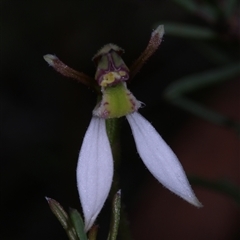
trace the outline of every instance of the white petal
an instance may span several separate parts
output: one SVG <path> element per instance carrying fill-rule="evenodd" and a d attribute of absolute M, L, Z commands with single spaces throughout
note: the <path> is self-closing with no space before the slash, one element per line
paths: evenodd
<path fill-rule="evenodd" d="M 101 118 L 96 117 L 92 117 L 92 119 L 85 135 L 80 152 L 78 161 L 77 170 L 77 184 L 81 203 L 83 210 L 85 221 L 85 230 L 88 231 L 92 226 L 102 208 L 107 197 L 109 193 L 111 187 L 113 175 L 113 159 L 109 141 L 107 136 L 106 129 L 105 120 Z"/>
<path fill-rule="evenodd" d="M 143 117 L 139 113 L 135 112 L 126 116 L 132 130 L 138 152 L 146 166 L 156 179 L 160 182 L 167 188 L 187 201 L 196 206 L 200 208 L 201 204 L 196 197 L 188 181 L 184 171 L 178 159 L 169 146 L 165 142 L 149 122 Z"/>

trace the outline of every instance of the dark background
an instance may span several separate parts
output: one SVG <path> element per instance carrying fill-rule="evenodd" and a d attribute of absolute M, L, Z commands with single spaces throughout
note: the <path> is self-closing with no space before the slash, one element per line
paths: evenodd
<path fill-rule="evenodd" d="M 75 69 L 94 77 L 95 68 L 91 59 L 100 47 L 109 42 L 114 43 L 125 49 L 124 60 L 128 66 L 136 59 L 146 46 L 152 30 L 159 24 L 167 22 L 183 23 L 208 27 L 221 34 L 226 26 L 220 22 L 211 24 L 198 16 L 189 13 L 171 1 L 164 0 L 160 1 L 60 1 L 50 0 L 48 1 L 1 1 L 1 180 L 1 239 L 68 239 L 63 229 L 49 209 L 44 197 L 48 196 L 57 200 L 67 209 L 71 207 L 81 209 L 75 182 L 75 171 L 78 154 L 84 134 L 90 121 L 92 111 L 96 102 L 96 95 L 89 89 L 73 80 L 65 78 L 49 67 L 41 56 L 49 53 L 55 54 L 65 63 Z M 204 55 L 198 47 L 202 40 L 175 37 L 167 32 L 159 49 L 136 77 L 129 87 L 136 97 L 147 105 L 139 111 L 150 121 L 178 155 L 187 173 L 191 175 L 205 177 L 211 180 L 226 179 L 239 186 L 239 140 L 236 131 L 226 127 L 218 126 L 196 117 L 164 101 L 162 94 L 169 84 L 182 77 L 221 66 Z M 205 207 L 199 211 L 166 190 L 149 174 L 138 157 L 130 130 L 125 120 L 122 120 L 122 179 L 123 194 L 130 217 L 130 225 L 134 239 L 214 239 L 219 240 L 236 239 L 239 235 L 237 226 L 239 209 L 234 200 L 222 194 L 199 186 L 193 187 L 198 197 Z M 205 90 L 198 91 L 190 96 L 203 104 L 239 121 L 239 76 L 222 84 L 217 84 Z M 225 50 L 232 62 L 238 58 L 239 44 L 237 36 L 229 35 L 219 42 L 205 41 L 210 47 L 217 45 Z M 214 5 L 221 5 L 224 1 L 207 1 Z"/>

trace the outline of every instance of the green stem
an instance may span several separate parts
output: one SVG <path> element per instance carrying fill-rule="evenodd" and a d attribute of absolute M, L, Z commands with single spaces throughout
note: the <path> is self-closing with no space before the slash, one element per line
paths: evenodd
<path fill-rule="evenodd" d="M 106 128 L 109 140 L 111 147 L 112 152 L 114 161 L 114 174 L 113 181 L 110 193 L 109 195 L 110 199 L 114 199 L 113 198 L 116 193 L 120 188 L 119 183 L 119 178 L 118 174 L 120 163 L 120 152 L 119 133 L 119 123 L 120 119 L 114 118 L 109 118 L 111 119 L 106 119 Z"/>
<path fill-rule="evenodd" d="M 119 139 L 120 133 L 120 125 L 121 119 L 117 118 L 111 118 L 106 120 L 106 126 L 107 132 L 111 147 L 114 161 L 114 176 L 111 190 L 109 196 L 111 202 L 117 192 L 121 189 L 119 181 L 119 177 L 120 159 L 120 149 L 121 151 Z M 118 234 L 118 239 L 126 240 L 130 240 L 131 239 L 128 221 L 127 215 L 124 209 L 124 205 L 122 203 L 121 206 L 121 215 L 119 224 L 119 228 L 120 230 Z"/>

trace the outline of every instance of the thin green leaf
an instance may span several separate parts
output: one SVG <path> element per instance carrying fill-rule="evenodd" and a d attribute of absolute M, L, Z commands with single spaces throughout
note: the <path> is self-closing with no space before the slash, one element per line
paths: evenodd
<path fill-rule="evenodd" d="M 196 1 L 190 0 L 171 0 L 174 2 L 179 5 L 186 10 L 193 13 L 197 11 L 198 9 L 198 3 L 197 5 Z"/>
<path fill-rule="evenodd" d="M 71 220 L 77 234 L 80 240 L 87 240 L 87 238 L 86 234 L 84 230 L 84 223 L 82 218 L 79 212 L 75 209 L 70 209 L 70 212 L 69 210 Z"/>
<path fill-rule="evenodd" d="M 218 34 L 217 34 L 212 30 L 208 28 L 196 26 L 194 25 L 181 24 L 175 23 L 164 23 L 166 34 L 166 35 L 170 35 L 174 36 L 179 37 L 190 39 L 207 40 L 212 40 L 218 38 Z"/>
<path fill-rule="evenodd" d="M 239 1 L 237 0 L 229 0 L 225 1 L 225 7 L 223 8 L 224 14 L 226 18 L 227 19 L 231 17 L 237 9 L 239 7 L 238 4 L 239 6 Z"/>
<path fill-rule="evenodd" d="M 112 212 L 111 223 L 110 230 L 108 238 L 108 240 L 116 240 L 118 232 L 119 225 L 120 221 L 121 201 L 121 191 L 119 190 L 115 195 L 113 199 L 112 208 Z"/>
<path fill-rule="evenodd" d="M 219 9 L 217 5 L 213 6 L 210 4 L 206 2 L 201 2 L 200 5 L 197 1 L 191 0 L 171 0 L 180 6 L 185 10 L 189 12 L 194 15 L 198 16 L 204 19 L 209 22 L 216 22 L 217 20 Z"/>
<path fill-rule="evenodd" d="M 198 116 L 206 120 L 222 126 L 230 127 L 234 129 L 239 135 L 240 131 L 240 124 L 237 122 L 227 117 L 208 108 L 185 97 L 185 94 L 211 85 L 213 84 L 222 82 L 238 76 L 240 73 L 240 67 L 239 63 L 233 63 L 229 66 L 223 67 L 224 68 L 209 71 L 185 77 L 175 82 L 168 87 L 165 91 L 164 96 L 166 100 L 179 107 L 192 113 L 193 114 Z"/>
<path fill-rule="evenodd" d="M 75 231 L 72 225 L 68 215 L 63 208 L 56 200 L 46 197 L 46 199 L 48 203 L 50 208 L 53 213 L 57 218 L 63 227 L 67 234 L 69 239 L 72 240 L 79 240 Z"/>
<path fill-rule="evenodd" d="M 226 195 L 230 197 L 239 205 L 240 205 L 240 191 L 239 187 L 230 182 L 226 180 L 222 180 L 212 181 L 199 177 L 189 177 L 189 181 L 193 184 L 197 186 L 200 186 L 214 191 L 219 192 Z"/>
<path fill-rule="evenodd" d="M 209 86 L 213 84 L 222 82 L 233 78 L 236 77 L 240 74 L 240 64 L 238 63 L 232 63 L 231 65 L 227 65 L 227 66 L 212 70 L 184 77 L 178 80 L 172 84 L 166 89 L 164 94 L 165 98 L 171 101 L 173 99 L 183 95 L 183 94 Z"/>
<path fill-rule="evenodd" d="M 200 54 L 205 57 L 208 61 L 210 61 L 215 64 L 220 65 L 225 65 L 231 63 L 232 61 L 231 56 L 230 58 L 229 53 L 227 53 L 226 49 L 222 49 L 215 45 L 215 43 L 210 44 L 206 42 L 202 41 L 197 44 L 194 42 L 192 42 L 192 47 L 194 47 L 198 52 Z"/>
<path fill-rule="evenodd" d="M 206 120 L 215 124 L 223 126 L 232 128 L 233 129 L 239 134 L 240 132 L 240 123 L 237 122 L 232 119 L 228 118 L 228 117 L 214 111 L 206 107 L 187 98 L 183 97 L 179 97 L 171 100 L 171 103 L 193 114 Z"/>

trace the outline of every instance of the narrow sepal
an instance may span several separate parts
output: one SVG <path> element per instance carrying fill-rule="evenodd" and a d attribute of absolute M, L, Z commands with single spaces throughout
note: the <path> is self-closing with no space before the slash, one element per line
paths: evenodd
<path fill-rule="evenodd" d="M 167 188 L 187 201 L 192 204 L 198 207 L 202 206 L 196 197 L 190 185 L 183 169 L 178 159 L 169 146 L 165 142 L 149 122 L 143 117 L 138 113 L 136 112 L 128 115 L 127 116 L 128 121 L 132 130 L 138 152 L 143 161 L 146 166 L 156 179 L 160 182 Z"/>
<path fill-rule="evenodd" d="M 81 203 L 83 210 L 85 221 L 85 231 L 87 231 L 91 228 L 103 206 L 106 200 L 110 190 L 112 182 L 113 174 L 113 159 L 109 141 L 107 135 L 106 131 L 105 120 L 97 117 L 92 117 L 92 119 L 85 135 L 79 156 L 77 168 L 77 184 Z"/>
<path fill-rule="evenodd" d="M 79 72 L 71 68 L 62 62 L 57 56 L 51 54 L 47 54 L 43 56 L 43 57 L 46 62 L 58 72 L 64 76 L 74 79 L 90 87 L 95 89 L 98 93 L 99 92 L 99 88 L 93 78 L 92 78 L 85 74 L 81 72 Z"/>
<path fill-rule="evenodd" d="M 158 48 L 162 41 L 162 40 L 164 33 L 164 25 L 160 25 L 152 32 L 151 37 L 148 44 L 146 48 L 143 52 L 139 57 L 133 64 L 130 68 L 130 75 L 131 79 L 137 74 L 145 63 L 152 55 Z"/>

